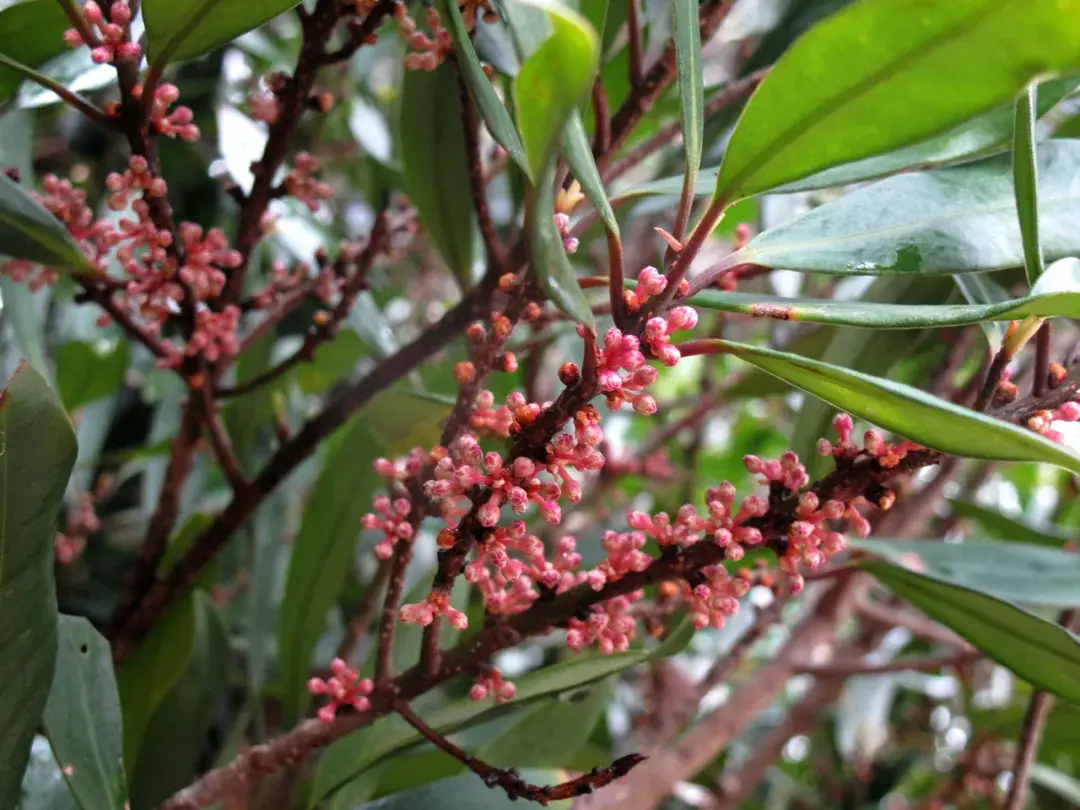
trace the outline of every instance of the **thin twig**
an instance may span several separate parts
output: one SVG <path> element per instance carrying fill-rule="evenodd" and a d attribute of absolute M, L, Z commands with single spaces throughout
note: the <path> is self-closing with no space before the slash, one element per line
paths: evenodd
<path fill-rule="evenodd" d="M 470 180 L 470 189 L 479 228 L 487 251 L 489 267 L 495 265 L 501 270 L 506 261 L 506 250 L 502 245 L 490 216 L 486 194 L 486 189 L 479 142 L 479 120 L 476 109 L 460 71 L 458 71 L 459 94 L 462 113 L 462 122 L 468 158 L 467 166 Z"/>
<path fill-rule="evenodd" d="M 642 36 L 640 18 L 639 0 L 627 0 L 627 25 L 629 64 L 629 85 L 632 90 L 636 89 L 642 80 L 643 75 L 642 64 Z"/>
<path fill-rule="evenodd" d="M 952 652 L 944 654 L 902 658 L 883 663 L 868 663 L 861 659 L 852 661 L 841 661 L 830 664 L 805 664 L 797 667 L 797 673 L 823 677 L 829 677 L 880 674 L 909 671 L 918 672 L 936 672 L 947 667 L 960 667 L 978 660 L 982 657 L 976 650 L 959 653 Z"/>
<path fill-rule="evenodd" d="M 201 388 L 203 413 L 214 456 L 235 494 L 241 494 L 248 486 L 241 464 L 234 451 L 227 431 L 221 419 L 212 389 L 205 381 Z"/>
<path fill-rule="evenodd" d="M 1051 328 L 1051 323 L 1048 319 L 1040 328 L 1036 336 L 1036 345 L 1035 362 L 1033 372 L 1033 388 L 1032 392 L 1034 396 L 1042 396 L 1046 391 L 1048 383 L 1052 335 Z"/>

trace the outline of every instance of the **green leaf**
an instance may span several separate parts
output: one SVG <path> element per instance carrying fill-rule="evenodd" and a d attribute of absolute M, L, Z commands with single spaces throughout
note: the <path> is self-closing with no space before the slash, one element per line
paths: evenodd
<path fill-rule="evenodd" d="M 406 70 L 400 114 L 400 149 L 405 187 L 431 240 L 463 289 L 469 288 L 472 272 L 475 219 L 457 74 L 453 64 L 445 63 L 434 70 Z"/>
<path fill-rule="evenodd" d="M 1058 532 L 1052 525 L 1042 530 L 1021 520 L 1015 519 L 972 502 L 963 500 L 953 500 L 948 502 L 955 513 L 967 519 L 973 520 L 993 536 L 1005 540 L 1058 548 L 1062 547 L 1070 538 L 1067 534 Z"/>
<path fill-rule="evenodd" d="M 278 615 L 278 655 L 284 715 L 290 726 L 301 718 L 309 702 L 305 685 L 310 672 L 311 656 L 316 643 L 325 630 L 327 615 L 337 600 L 352 564 L 357 539 L 361 531 L 360 519 L 371 509 L 371 494 L 380 481 L 370 464 L 384 451 L 371 434 L 374 425 L 365 411 L 353 418 L 346 427 L 340 443 L 326 461 L 318 479 L 312 488 L 300 528 L 293 543 L 285 593 Z"/>
<path fill-rule="evenodd" d="M 403 456 L 417 446 L 428 447 L 438 444 L 444 424 L 454 404 L 453 400 L 416 392 L 399 386 L 377 395 L 364 409 L 369 425 L 386 455 L 393 456 Z"/>
<path fill-rule="evenodd" d="M 1031 765 L 1030 778 L 1032 783 L 1054 793 L 1067 801 L 1074 806 L 1080 806 L 1080 780 L 1047 765 L 1040 763 L 1035 763 Z"/>
<path fill-rule="evenodd" d="M 55 0 L 18 0 L 14 3 L 6 2 L 0 10 L 0 53 L 15 61 L 33 68 L 39 67 L 51 58 L 68 50 L 61 37 L 71 24 L 61 5 Z M 24 78 L 21 73 L 8 67 L 0 66 L 0 102 L 6 101 L 15 95 Z"/>
<path fill-rule="evenodd" d="M 71 341 L 62 345 L 57 353 L 57 383 L 65 409 L 72 410 L 99 399 L 114 396 L 122 385 L 127 367 L 128 343 L 122 340 L 113 345 L 83 341 Z"/>
<path fill-rule="evenodd" d="M 881 582 L 915 607 L 951 629 L 981 651 L 1035 686 L 1074 703 L 1080 703 L 1080 639 L 1057 624 L 1044 620 L 1000 599 L 886 563 L 870 562 L 862 566 Z"/>
<path fill-rule="evenodd" d="M 1013 148 L 1013 176 L 1016 205 L 1029 287 L 1044 271 L 1044 260 L 1039 237 L 1037 152 L 1035 135 L 1036 113 L 1036 87 L 1032 83 L 1016 102 Z"/>
<path fill-rule="evenodd" d="M 916 570 L 942 581 L 966 587 L 1001 599 L 1026 605 L 1064 607 L 1080 605 L 1080 555 L 1064 550 L 1023 543 L 971 540 L 961 543 L 921 540 L 874 539 L 851 539 L 849 546 L 869 553 L 888 562 Z"/>
<path fill-rule="evenodd" d="M 774 189 L 773 193 L 799 192 L 846 185 L 880 178 L 906 170 L 922 170 L 941 167 L 1008 150 L 1011 143 L 1016 105 L 1011 101 L 928 140 L 890 152 L 834 167 Z M 1057 104 L 1077 86 L 1077 77 L 1069 76 L 1048 81 L 1038 86 L 1037 115 L 1042 116 Z"/>
<path fill-rule="evenodd" d="M 0 172 L 0 254 L 36 262 L 58 270 L 67 270 L 77 273 L 97 273 L 64 225 L 34 199 L 18 184 Z"/>
<path fill-rule="evenodd" d="M 897 176 L 872 184 L 756 236 L 732 261 L 796 270 L 845 275 L 970 273 L 1023 266 L 1024 261 L 1008 159 L 1004 156 L 971 165 Z M 1040 202 L 1040 234 L 1046 258 L 1051 261 L 1080 253 L 1080 233 L 1073 225 L 1080 217 L 1080 188 L 1071 181 L 1080 167 L 1080 141 L 1049 141 L 1039 149 Z"/>
<path fill-rule="evenodd" d="M 687 187 L 694 188 L 701 160 L 704 123 L 704 90 L 698 0 L 671 0 L 673 16 L 673 26 L 683 142 L 685 157 L 685 183 Z"/>
<path fill-rule="evenodd" d="M 1067 258 L 1053 264 L 1039 280 L 1048 282 L 1053 274 L 1053 283 L 1035 285 L 1038 291 L 1023 298 L 985 305 L 919 305 L 795 298 L 791 299 L 756 293 L 727 292 L 714 289 L 705 290 L 693 296 L 687 303 L 704 308 L 753 316 L 783 320 L 880 329 L 898 329 L 933 328 L 980 323 L 984 321 L 1008 321 L 1021 319 L 1027 316 L 1080 318 L 1080 259 Z"/>
<path fill-rule="evenodd" d="M 519 803 L 511 799 L 500 789 L 489 788 L 480 777 L 471 773 L 431 783 L 422 787 L 397 793 L 379 800 L 354 807 L 352 810 L 415 810 L 420 807 L 426 810 L 517 810 Z M 570 777 L 564 772 L 549 770 L 538 770 L 524 769 L 520 776 L 534 785 L 558 784 Z M 573 802 L 569 800 L 555 801 L 548 806 L 557 810 L 568 810 Z"/>
<path fill-rule="evenodd" d="M 193 58 L 219 48 L 240 35 L 261 25 L 298 4 L 297 0 L 144 0 L 142 6 L 146 29 L 147 57 L 152 64 L 163 58 L 170 62 Z"/>
<path fill-rule="evenodd" d="M 424 720 L 434 729 L 447 734 L 496 717 L 500 712 L 517 710 L 529 700 L 557 694 L 598 681 L 651 658 L 674 655 L 689 644 L 694 631 L 690 621 L 683 621 L 664 642 L 651 651 L 642 649 L 608 655 L 585 653 L 513 680 L 517 689 L 515 700 L 500 707 L 486 702 L 475 702 L 466 697 L 446 703 L 422 714 Z M 310 806 L 342 787 L 370 767 L 420 741 L 420 735 L 399 717 L 389 716 L 381 719 L 371 726 L 335 742 L 326 750 L 315 779 Z"/>
<path fill-rule="evenodd" d="M 132 808 L 154 807 L 193 780 L 207 744 L 207 737 L 222 699 L 227 693 L 230 656 L 227 632 L 220 614 L 203 590 L 192 594 L 193 616 L 191 654 L 173 687 L 160 703 L 148 724 L 130 784 Z"/>
<path fill-rule="evenodd" d="M 595 32 L 579 14 L 559 5 L 539 0 L 526 0 L 530 4 L 546 10 L 553 27 L 553 34 L 525 61 L 514 82 L 514 94 L 519 128 L 531 176 L 539 185 L 553 160 L 556 141 L 571 113 L 589 94 L 597 68 L 599 43 Z"/>
<path fill-rule="evenodd" d="M 728 145 L 715 193 L 717 199 L 730 200 L 775 188 L 825 169 L 922 141 L 1009 100 L 1036 77 L 1074 69 L 1080 62 L 1080 6 L 1055 0 L 954 0 L 948 3 L 928 3 L 923 0 L 880 0 L 855 4 L 820 23 L 797 41 L 779 60 L 745 108 Z M 986 59 L 988 53 L 1000 54 L 1000 58 Z"/>
<path fill-rule="evenodd" d="M 562 155 L 575 179 L 580 183 L 583 191 L 598 213 L 606 229 L 617 236 L 620 232 L 617 220 L 608 198 L 603 182 L 596 167 L 591 148 L 580 114 L 574 110 L 564 129 L 561 139 L 561 149 Z"/>
<path fill-rule="evenodd" d="M 188 666 L 194 651 L 196 640 L 196 608 L 193 596 L 188 596 L 178 603 L 155 627 L 135 651 L 118 669 L 117 678 L 123 721 L 123 759 L 128 775 L 128 784 L 132 783 L 146 731 L 154 714 Z"/>
<path fill-rule="evenodd" d="M 786 353 L 724 340 L 715 340 L 716 344 L 732 354 L 849 413 L 935 450 L 964 457 L 1005 461 L 1035 461 L 1053 464 L 1080 473 L 1080 457 L 1061 446 L 1033 432 L 973 411 L 933 396 L 914 387 Z"/>
<path fill-rule="evenodd" d="M 85 617 L 61 616 L 59 623 L 59 649 L 56 668 L 43 717 L 44 730 L 57 760 L 65 770 L 65 779 L 82 810 L 124 810 L 128 796 L 122 757 L 122 723 L 110 647 Z"/>
<path fill-rule="evenodd" d="M 23 363 L 0 395 L 0 651 L 0 807 L 14 807 L 33 738 L 44 710 L 54 671 L 57 648 L 57 614 L 53 572 L 53 541 L 64 492 L 77 452 L 73 428 L 57 397 L 37 371 Z"/>
<path fill-rule="evenodd" d="M 513 121 L 482 68 L 460 14 L 457 3 L 449 0 L 436 0 L 436 6 L 451 35 L 459 68 L 462 72 L 462 76 L 478 109 L 494 139 L 507 150 L 508 155 L 529 175 L 529 161 Z"/>

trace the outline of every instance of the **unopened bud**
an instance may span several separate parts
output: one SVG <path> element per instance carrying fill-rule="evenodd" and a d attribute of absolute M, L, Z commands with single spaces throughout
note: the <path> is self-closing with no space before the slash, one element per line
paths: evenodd
<path fill-rule="evenodd" d="M 1048 369 L 1048 374 L 1047 383 L 1050 388 L 1057 388 L 1064 382 L 1067 376 L 1067 371 L 1061 364 L 1054 362 L 1050 362 Z"/>
<path fill-rule="evenodd" d="M 558 375 L 560 382 L 567 386 L 572 386 L 577 384 L 580 379 L 580 373 L 579 369 L 575 363 L 568 361 L 559 368 Z"/>
<path fill-rule="evenodd" d="M 453 376 L 458 383 L 464 384 L 472 381 L 475 376 L 475 366 L 470 361 L 462 361 L 454 365 L 453 372 Z"/>

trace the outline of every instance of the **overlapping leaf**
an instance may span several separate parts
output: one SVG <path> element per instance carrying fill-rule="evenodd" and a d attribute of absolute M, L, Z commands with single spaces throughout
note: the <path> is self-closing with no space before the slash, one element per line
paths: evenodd
<path fill-rule="evenodd" d="M 153 62 L 163 56 L 172 61 L 192 58 L 216 49 L 238 36 L 261 25 L 298 4 L 299 0 L 143 0 L 142 7 L 146 28 L 147 56 Z"/>

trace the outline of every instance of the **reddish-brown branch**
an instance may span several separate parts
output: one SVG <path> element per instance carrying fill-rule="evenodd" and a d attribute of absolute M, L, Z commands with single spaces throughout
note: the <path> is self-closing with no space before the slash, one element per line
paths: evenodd
<path fill-rule="evenodd" d="M 205 382 L 199 389 L 202 399 L 202 408 L 211 445 L 216 460 L 235 494 L 241 494 L 248 486 L 241 464 L 234 451 L 227 430 L 220 417 L 217 404 L 211 388 Z"/>
<path fill-rule="evenodd" d="M 954 652 L 944 654 L 902 658 L 884 663 L 876 664 L 867 663 L 863 660 L 841 661 L 830 664 L 805 664 L 797 667 L 797 673 L 823 677 L 848 677 L 858 675 L 883 674 L 909 671 L 918 672 L 936 672 L 947 667 L 961 667 L 977 661 L 982 657 L 980 653 L 972 651 L 958 653 Z"/>
<path fill-rule="evenodd" d="M 538 786 L 525 782 L 515 771 L 497 768 L 469 754 L 432 728 L 416 715 L 405 701 L 396 701 L 393 710 L 426 739 L 438 748 L 463 764 L 481 778 L 488 787 L 503 789 L 511 801 L 522 798 L 545 806 L 553 801 L 565 800 L 590 793 L 627 774 L 646 757 L 636 754 L 631 754 L 620 758 L 606 768 L 594 768 L 591 772 L 553 786 Z"/>
<path fill-rule="evenodd" d="M 608 98 L 601 78 L 598 75 L 594 82 L 591 94 L 594 116 L 594 129 L 593 150 L 594 156 L 606 153 L 610 147 L 611 129 L 611 119 Z"/>
<path fill-rule="evenodd" d="M 385 560 L 380 562 L 378 569 L 368 586 L 347 627 L 346 632 L 337 650 L 336 656 L 348 662 L 352 660 L 358 642 L 369 630 L 379 609 L 379 599 L 390 577 L 392 566 L 392 560 Z"/>
<path fill-rule="evenodd" d="M 480 151 L 479 132 L 479 118 L 465 82 L 459 70 L 458 75 L 459 93 L 467 154 L 471 194 L 479 228 L 486 248 L 489 268 L 496 267 L 501 271 L 506 262 L 506 251 L 499 238 L 490 216 L 486 193 L 486 187 Z"/>
<path fill-rule="evenodd" d="M 394 643 L 405 579 L 408 567 L 411 561 L 414 539 L 395 543 L 386 591 L 381 610 L 379 626 L 374 680 L 377 690 L 385 690 L 393 674 Z M 422 518 L 422 507 L 419 500 L 414 500 L 413 512 L 409 517 L 409 524 L 416 527 Z"/>
<path fill-rule="evenodd" d="M 638 87 L 643 78 L 642 61 L 642 34 L 640 20 L 639 0 L 627 0 L 627 23 L 629 66 L 629 85 L 632 91 Z"/>
<path fill-rule="evenodd" d="M 1033 385 L 1032 394 L 1037 397 L 1043 395 L 1047 389 L 1048 383 L 1052 335 L 1051 321 L 1046 321 L 1040 328 L 1036 336 L 1036 349 L 1033 373 Z"/>

